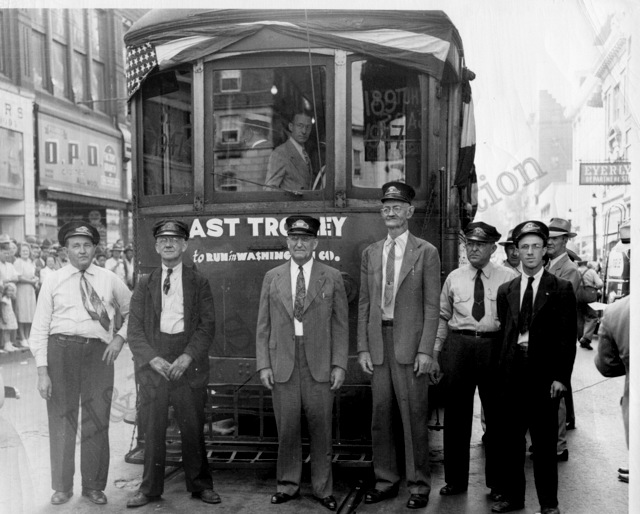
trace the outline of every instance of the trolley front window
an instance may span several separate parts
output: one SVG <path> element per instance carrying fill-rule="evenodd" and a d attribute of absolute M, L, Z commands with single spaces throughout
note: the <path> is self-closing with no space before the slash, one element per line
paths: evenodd
<path fill-rule="evenodd" d="M 288 191 L 320 191 L 326 184 L 326 166 L 327 66 L 315 64 L 311 67 L 298 56 L 264 57 L 260 59 L 230 59 L 214 64 L 209 76 L 205 103 L 207 130 L 205 148 L 214 193 L 256 193 L 261 197 L 270 198 L 269 193 L 283 194 Z"/>
<path fill-rule="evenodd" d="M 351 87 L 351 183 L 354 188 L 378 188 L 388 181 L 400 181 L 409 183 L 416 188 L 420 186 L 421 168 L 425 158 L 422 139 L 423 127 L 423 106 L 420 76 L 411 70 L 371 60 L 353 60 L 350 67 Z"/>
<path fill-rule="evenodd" d="M 192 140 L 192 72 L 190 68 L 175 69 L 150 76 L 145 83 L 142 92 L 143 165 L 142 184 L 143 194 L 148 196 L 193 193 Z"/>

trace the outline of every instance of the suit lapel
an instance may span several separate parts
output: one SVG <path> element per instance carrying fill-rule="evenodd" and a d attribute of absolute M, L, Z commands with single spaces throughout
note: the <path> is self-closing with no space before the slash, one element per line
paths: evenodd
<path fill-rule="evenodd" d="M 278 269 L 278 275 L 276 278 L 276 286 L 280 296 L 280 298 L 284 305 L 290 317 L 293 318 L 293 301 L 291 287 L 292 289 L 290 267 L 290 261 L 289 261 Z"/>
<path fill-rule="evenodd" d="M 383 249 L 386 239 L 384 239 L 376 243 L 371 252 L 371 260 L 372 265 L 373 279 L 374 289 L 370 296 L 370 302 L 380 307 L 382 286 L 382 261 Z"/>
<path fill-rule="evenodd" d="M 413 267 L 418 257 L 418 252 L 416 251 L 418 247 L 418 243 L 415 237 L 409 233 L 401 267 L 398 282 L 398 289 L 405 278 Z"/>
<path fill-rule="evenodd" d="M 546 271 L 544 271 L 541 277 L 533 308 L 532 323 L 539 312 L 547 302 L 550 286 L 549 287 L 550 274 Z"/>
<path fill-rule="evenodd" d="M 317 263 L 313 262 L 311 270 L 311 274 L 308 289 L 306 293 L 305 300 L 304 311 L 306 311 L 309 306 L 321 290 L 323 286 L 326 279 L 324 271 L 320 271 Z"/>
<path fill-rule="evenodd" d="M 162 306 L 161 293 L 161 288 L 160 284 L 162 276 L 162 268 L 160 267 L 153 271 L 150 276 L 147 287 L 148 287 L 151 297 L 153 302 L 154 310 L 158 319 L 160 318 Z"/>
<path fill-rule="evenodd" d="M 182 270 L 183 303 L 184 315 L 184 331 L 186 334 L 190 334 L 191 312 L 193 307 L 194 289 L 194 276 L 191 269 L 187 268 L 183 263 Z"/>
<path fill-rule="evenodd" d="M 508 293 L 507 297 L 514 324 L 517 328 L 520 309 L 520 296 L 521 280 L 518 280 L 514 286 L 513 284 Z"/>

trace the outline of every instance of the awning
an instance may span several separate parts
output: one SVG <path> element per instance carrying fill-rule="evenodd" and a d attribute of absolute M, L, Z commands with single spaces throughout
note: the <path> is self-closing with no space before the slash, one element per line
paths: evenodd
<path fill-rule="evenodd" d="M 92 197 L 71 193 L 49 189 L 41 189 L 41 193 L 46 197 L 46 200 L 69 202 L 99 207 L 121 210 L 127 210 L 131 208 L 131 203 L 122 201 L 102 198 Z"/>
<path fill-rule="evenodd" d="M 280 10 L 191 10 L 168 9 L 151 11 L 137 21 L 125 35 L 127 50 L 127 84 L 130 97 L 135 93 L 146 76 L 158 65 L 161 69 L 197 59 L 219 51 L 266 28 L 284 35 L 308 39 L 312 46 L 324 46 L 352 51 L 411 68 L 441 79 L 447 61 L 451 63 L 453 69 L 457 74 L 463 46 L 457 30 L 446 14 L 441 11 Z"/>

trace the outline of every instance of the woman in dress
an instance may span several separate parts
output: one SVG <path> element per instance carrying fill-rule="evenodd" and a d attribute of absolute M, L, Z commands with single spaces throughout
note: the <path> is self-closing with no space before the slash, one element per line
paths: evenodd
<path fill-rule="evenodd" d="M 30 334 L 31 326 L 35 311 L 36 303 L 36 296 L 35 292 L 38 281 L 35 266 L 31 258 L 31 250 L 28 244 L 24 243 L 20 245 L 19 253 L 19 257 L 14 264 L 14 266 L 18 274 L 16 308 L 16 314 L 18 321 L 18 338 L 20 346 L 28 346 L 28 341 Z"/>

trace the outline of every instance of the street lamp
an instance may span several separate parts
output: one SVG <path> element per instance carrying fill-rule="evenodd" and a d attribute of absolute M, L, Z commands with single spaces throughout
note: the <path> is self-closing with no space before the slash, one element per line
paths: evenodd
<path fill-rule="evenodd" d="M 597 247 L 596 240 L 597 236 L 596 229 L 596 218 L 597 214 L 596 210 L 597 206 L 597 198 L 595 193 L 593 193 L 591 201 L 592 217 L 593 241 L 593 261 L 597 261 Z"/>

